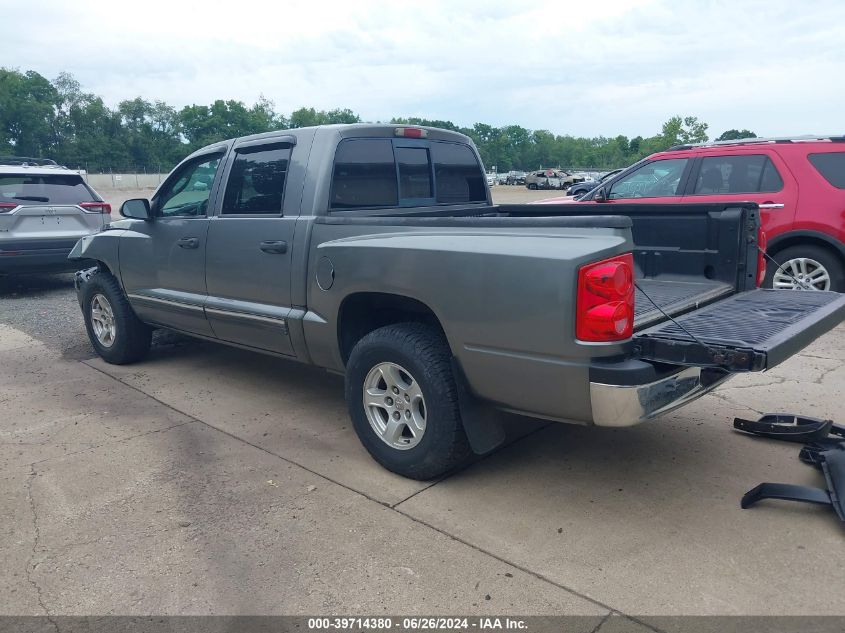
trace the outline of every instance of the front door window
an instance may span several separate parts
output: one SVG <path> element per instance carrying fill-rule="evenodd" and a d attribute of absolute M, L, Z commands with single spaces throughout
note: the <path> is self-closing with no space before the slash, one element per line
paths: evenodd
<path fill-rule="evenodd" d="M 220 155 L 197 158 L 193 161 L 182 166 L 177 173 L 158 194 L 158 216 L 163 217 L 200 217 L 206 215 L 208 202 L 218 166 L 220 162 Z"/>
<path fill-rule="evenodd" d="M 680 195 L 679 188 L 681 179 L 688 161 L 686 158 L 658 160 L 647 163 L 628 175 L 615 182 L 612 186 L 607 199 L 627 199 L 642 198 L 671 197 Z"/>

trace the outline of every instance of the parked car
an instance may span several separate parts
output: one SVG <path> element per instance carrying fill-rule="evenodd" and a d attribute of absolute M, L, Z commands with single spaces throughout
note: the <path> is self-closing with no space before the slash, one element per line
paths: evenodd
<path fill-rule="evenodd" d="M 623 169 L 616 169 L 606 173 L 596 180 L 592 179 L 587 179 L 579 183 L 573 185 L 567 190 L 567 195 L 574 196 L 579 196 L 589 192 L 590 191 L 600 184 L 608 181 L 616 175 L 625 170 Z"/>
<path fill-rule="evenodd" d="M 175 168 L 150 199 L 130 199 L 120 208 L 124 218 L 79 241 L 69 257 L 98 263 L 76 275 L 78 297 L 91 345 L 106 362 L 121 364 L 140 360 L 149 349 L 152 329 L 159 327 L 311 364 L 345 375 L 345 395 L 355 431 L 375 460 L 394 472 L 421 480 L 436 477 L 464 463 L 472 452 L 487 453 L 505 440 L 500 410 L 549 419 L 605 426 L 627 426 L 664 413 L 712 389 L 737 372 L 770 369 L 845 318 L 845 296 L 834 293 L 794 293 L 756 289 L 758 210 L 753 204 L 615 205 L 613 215 L 579 215 L 583 208 L 493 204 L 478 154 L 468 136 L 440 129 L 360 124 L 295 129 L 223 141 L 196 151 Z M 210 175 L 211 186 L 195 187 Z M 641 293 L 661 303 L 658 310 Z"/>
<path fill-rule="evenodd" d="M 755 201 L 761 209 L 762 226 L 768 240 L 766 287 L 803 290 L 807 289 L 845 291 L 845 136 L 814 137 L 762 138 L 678 146 L 646 158 L 582 197 L 577 204 L 666 203 L 723 202 Z M 543 203 L 558 203 L 563 199 L 549 199 Z"/>
<path fill-rule="evenodd" d="M 488 186 L 493 186 L 497 184 L 497 176 L 494 172 L 490 172 L 486 174 L 486 181 Z"/>
<path fill-rule="evenodd" d="M 524 181 L 527 188 L 532 190 L 541 189 L 559 189 L 563 190 L 574 184 L 583 180 L 583 177 L 574 176 L 564 171 L 548 169 L 532 172 L 527 175 Z"/>
<path fill-rule="evenodd" d="M 508 171 L 506 178 L 506 184 L 511 185 L 525 185 L 526 172 L 520 171 Z"/>
<path fill-rule="evenodd" d="M 48 159 L 2 156 L 0 160 L 0 273 L 53 272 L 78 268 L 76 264 L 68 260 L 68 255 L 80 237 L 99 231 L 110 219 L 111 208 L 96 192 L 85 183 L 79 173 L 60 166 Z"/>

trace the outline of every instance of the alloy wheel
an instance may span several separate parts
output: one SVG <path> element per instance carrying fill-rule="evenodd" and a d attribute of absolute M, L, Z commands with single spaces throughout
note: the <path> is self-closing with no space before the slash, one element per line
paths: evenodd
<path fill-rule="evenodd" d="M 419 444 L 425 432 L 427 411 L 423 394 L 418 382 L 406 369 L 395 363 L 383 362 L 373 367 L 366 376 L 363 387 L 363 403 L 371 428 L 381 440 L 393 448 L 401 450 L 411 449 Z"/>
<path fill-rule="evenodd" d="M 831 290 L 831 278 L 829 273 L 823 265 L 814 259 L 802 257 L 788 260 L 780 265 L 773 275 L 772 282 L 772 287 L 776 289 L 815 290 Z"/>
<path fill-rule="evenodd" d="M 107 298 L 102 294 L 95 294 L 91 301 L 90 313 L 92 328 L 96 337 L 98 342 L 105 347 L 109 348 L 115 343 L 116 327 L 115 320 L 112 308 Z"/>

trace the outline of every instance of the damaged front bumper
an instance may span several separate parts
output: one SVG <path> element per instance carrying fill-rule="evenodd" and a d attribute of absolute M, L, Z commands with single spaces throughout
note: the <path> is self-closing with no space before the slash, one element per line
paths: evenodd
<path fill-rule="evenodd" d="M 619 427 L 632 426 L 675 409 L 707 393 L 730 378 L 733 374 L 717 369 L 689 367 L 650 383 L 637 385 L 620 385 L 590 382 L 590 392 L 593 422 L 596 426 Z"/>
<path fill-rule="evenodd" d="M 91 277 L 98 270 L 97 266 L 78 271 L 74 273 L 74 285 L 80 306 L 82 308 L 82 289 L 85 283 L 89 281 Z"/>

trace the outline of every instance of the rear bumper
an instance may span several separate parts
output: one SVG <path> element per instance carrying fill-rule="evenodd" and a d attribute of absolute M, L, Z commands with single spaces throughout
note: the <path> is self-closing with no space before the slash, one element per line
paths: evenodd
<path fill-rule="evenodd" d="M 707 393 L 730 378 L 732 374 L 719 370 L 688 367 L 650 383 L 635 385 L 624 385 L 590 382 L 590 394 L 593 423 L 598 426 L 619 427 L 632 426 L 649 419 L 673 410 Z"/>
<path fill-rule="evenodd" d="M 47 271 L 69 271 L 79 267 L 79 263 L 67 259 L 72 248 L 46 248 L 34 250 L 0 250 L 0 272 L 9 273 L 17 273 Z"/>

